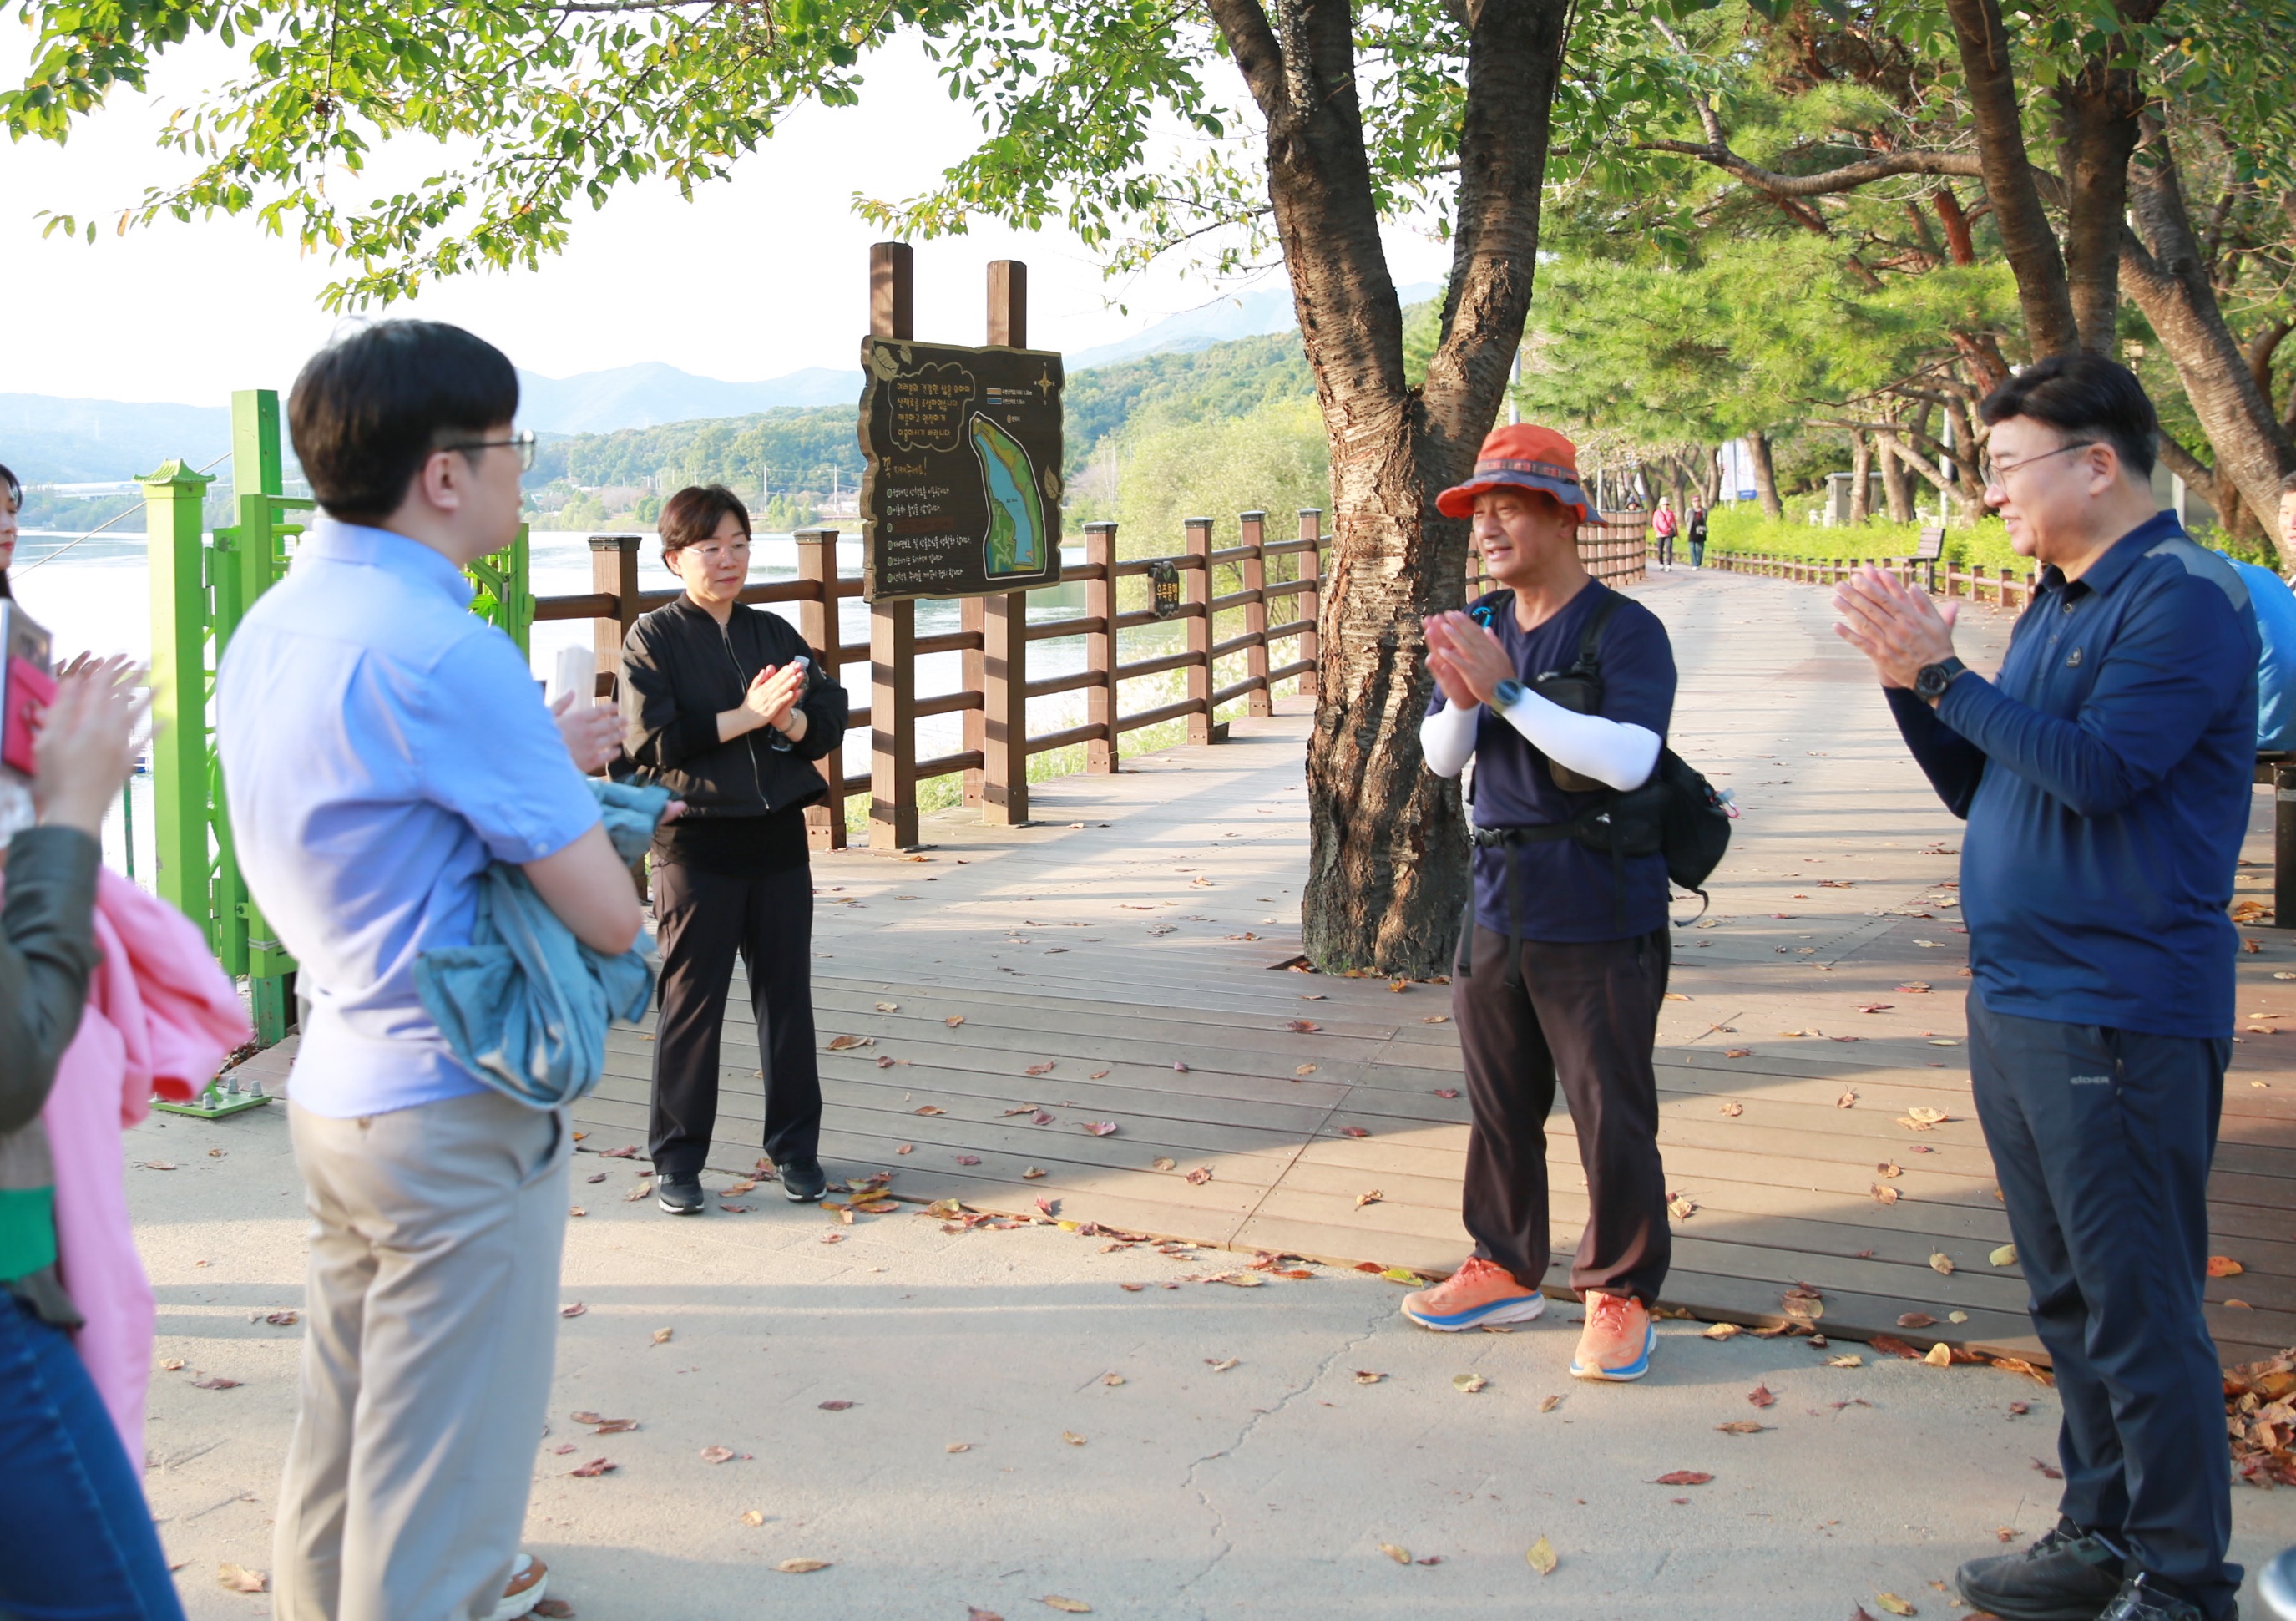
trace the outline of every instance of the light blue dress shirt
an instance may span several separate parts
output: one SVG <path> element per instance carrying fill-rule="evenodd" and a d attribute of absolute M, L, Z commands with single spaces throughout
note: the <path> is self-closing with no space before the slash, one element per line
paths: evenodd
<path fill-rule="evenodd" d="M 2260 753 L 2296 749 L 2296 594 L 2269 568 L 2234 560 L 2234 564 L 2248 587 L 2263 644 L 2259 671 L 2257 750 Z"/>
<path fill-rule="evenodd" d="M 468 613 L 472 587 L 441 553 L 396 533 L 323 519 L 302 539 L 288 575 L 257 602 L 230 640 L 217 676 L 217 741 L 235 846 L 251 897 L 299 967 L 298 990 L 310 1005 L 289 1089 L 297 1106 L 337 1119 L 378 1114 L 480 1091 L 483 1084 L 459 1064 L 417 994 L 412 969 L 424 950 L 469 944 L 481 875 L 490 860 L 523 864 L 562 851 L 601 819 L 597 802 L 573 764 L 522 654 L 504 633 Z"/>

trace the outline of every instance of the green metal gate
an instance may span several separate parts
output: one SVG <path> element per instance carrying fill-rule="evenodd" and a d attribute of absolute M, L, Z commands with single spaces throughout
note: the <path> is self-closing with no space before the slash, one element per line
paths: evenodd
<path fill-rule="evenodd" d="M 291 1016 L 291 979 L 296 967 L 248 894 L 234 844 L 214 738 L 215 671 L 239 623 L 253 603 L 284 573 L 313 501 L 284 495 L 278 398 L 275 391 L 250 390 L 233 394 L 233 481 L 235 523 L 204 535 L 202 515 L 209 477 L 171 460 L 144 480 L 152 615 L 151 656 L 156 724 L 152 751 L 157 891 L 204 930 L 210 949 L 226 973 L 247 979 L 258 1044 L 269 1047 L 283 1039 Z M 468 572 L 478 590 L 472 609 L 528 650 L 533 614 L 527 531 L 522 525 L 511 546 L 472 564 Z"/>

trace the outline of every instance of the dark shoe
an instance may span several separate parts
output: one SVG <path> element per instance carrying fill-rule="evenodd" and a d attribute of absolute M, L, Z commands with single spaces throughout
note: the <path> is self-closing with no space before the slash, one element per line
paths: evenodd
<path fill-rule="evenodd" d="M 816 1202 L 823 1197 L 827 1189 L 827 1177 L 817 1158 L 791 1159 L 778 1165 L 777 1170 L 785 1197 L 792 1202 Z"/>
<path fill-rule="evenodd" d="M 704 1195 L 698 1175 L 674 1176 L 663 1175 L 659 1178 L 657 1190 L 660 1209 L 674 1215 L 689 1215 L 701 1213 L 704 1207 Z"/>
<path fill-rule="evenodd" d="M 2207 1621 L 2202 1611 L 2189 1600 L 2170 1594 L 2153 1585 L 2150 1577 L 2142 1574 L 2127 1580 L 2099 1617 L 2097 1621 Z"/>
<path fill-rule="evenodd" d="M 2021 1552 L 1970 1560 L 1956 1574 L 1957 1585 L 1967 1607 L 2011 1621 L 2097 1621 L 2123 1587 L 2120 1554 L 2102 1538 L 2062 1518 L 2057 1527 Z"/>

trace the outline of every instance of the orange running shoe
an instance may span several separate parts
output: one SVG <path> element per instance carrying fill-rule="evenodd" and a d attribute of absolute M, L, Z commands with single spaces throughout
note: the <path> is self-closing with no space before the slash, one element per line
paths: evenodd
<path fill-rule="evenodd" d="M 1536 1290 L 1525 1288 L 1510 1272 L 1488 1260 L 1471 1255 L 1452 1277 L 1429 1289 L 1406 1295 L 1401 1304 L 1402 1313 L 1421 1326 L 1440 1331 L 1455 1331 L 1487 1324 L 1530 1321 L 1539 1316 L 1545 1308 L 1545 1297 Z"/>
<path fill-rule="evenodd" d="M 1641 1378 L 1648 1371 L 1657 1337 L 1647 1308 L 1632 1296 L 1588 1290 L 1586 1297 L 1587 1318 L 1578 1350 L 1569 1371 L 1575 1377 L 1594 1380 L 1625 1382 Z"/>

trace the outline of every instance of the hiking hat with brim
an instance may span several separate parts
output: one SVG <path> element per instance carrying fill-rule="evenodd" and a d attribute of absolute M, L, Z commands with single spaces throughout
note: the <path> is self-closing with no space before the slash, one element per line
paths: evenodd
<path fill-rule="evenodd" d="M 1443 490 L 1437 498 L 1438 511 L 1452 518 L 1472 518 L 1476 497 L 1488 490 L 1513 488 L 1541 490 L 1578 511 L 1581 523 L 1599 523 L 1602 519 L 1579 483 L 1574 443 L 1553 430 L 1528 424 L 1502 425 L 1488 435 L 1481 446 L 1472 478 L 1466 483 Z"/>

